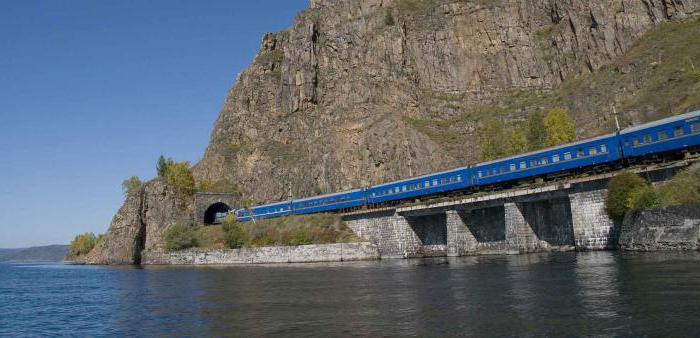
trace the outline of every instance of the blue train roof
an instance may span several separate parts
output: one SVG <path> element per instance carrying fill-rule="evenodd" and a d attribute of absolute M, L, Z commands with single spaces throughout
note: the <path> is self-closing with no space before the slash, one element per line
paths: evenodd
<path fill-rule="evenodd" d="M 669 117 L 659 120 L 630 127 L 623 129 L 619 134 L 626 134 L 644 129 L 653 127 L 669 123 L 687 119 L 695 117 L 700 117 L 700 110 L 696 111 L 673 116 Z"/>
<path fill-rule="evenodd" d="M 574 146 L 613 137 L 615 136 L 615 133 L 612 133 L 600 136 L 586 139 L 574 142 L 551 147 L 533 151 L 526 153 L 518 154 L 508 157 L 496 159 L 491 161 L 483 162 L 476 164 L 475 167 L 487 165 L 500 162 L 539 154 L 560 149 Z"/>

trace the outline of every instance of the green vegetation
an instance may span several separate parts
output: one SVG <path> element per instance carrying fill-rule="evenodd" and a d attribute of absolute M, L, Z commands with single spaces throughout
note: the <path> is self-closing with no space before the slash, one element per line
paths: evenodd
<path fill-rule="evenodd" d="M 236 183 L 230 181 L 226 179 L 221 179 L 213 182 L 209 181 L 203 181 L 199 182 L 196 188 L 196 191 L 203 192 L 222 193 L 238 195 L 242 193 L 240 186 Z"/>
<path fill-rule="evenodd" d="M 389 26 L 393 26 L 395 23 L 395 21 L 393 16 L 390 10 L 386 10 L 384 18 L 384 21 L 385 25 Z"/>
<path fill-rule="evenodd" d="M 140 190 L 143 185 L 143 183 L 137 176 L 133 176 L 128 179 L 124 180 L 122 183 L 122 189 L 125 196 L 127 196 L 139 190 Z"/>
<path fill-rule="evenodd" d="M 527 124 L 527 139 L 528 149 L 531 150 L 540 149 L 545 147 L 547 140 L 547 135 L 545 130 L 544 119 L 542 115 L 539 111 L 535 111 L 529 116 Z"/>
<path fill-rule="evenodd" d="M 659 186 L 652 186 L 640 176 L 632 173 L 627 173 L 614 177 L 609 183 L 606 201 L 606 210 L 610 217 L 617 220 L 621 220 L 627 212 L 635 212 L 653 208 L 692 204 L 700 204 L 700 165 L 682 171 L 669 181 Z"/>
<path fill-rule="evenodd" d="M 232 215 L 228 216 L 222 225 L 203 225 L 195 226 L 183 223 L 175 224 L 167 230 L 164 236 L 164 243 L 166 251 L 175 251 L 194 247 L 206 249 L 217 249 L 267 246 L 295 246 L 299 245 L 355 242 L 359 240 L 338 215 L 328 214 L 316 214 L 312 215 L 293 216 L 247 222 L 238 222 Z"/>
<path fill-rule="evenodd" d="M 546 146 L 554 146 L 571 142 L 575 139 L 575 131 L 573 123 L 564 109 L 552 109 L 547 115 L 544 120 L 544 124 L 546 133 Z"/>
<path fill-rule="evenodd" d="M 186 161 L 183 162 L 176 162 L 169 165 L 168 164 L 165 176 L 165 180 L 167 184 L 175 188 L 177 192 L 184 196 L 190 196 L 196 191 L 195 182 L 190 167 L 190 163 Z"/>
<path fill-rule="evenodd" d="M 98 242 L 98 237 L 96 237 L 94 233 L 88 232 L 76 236 L 70 243 L 68 253 L 68 257 L 77 257 L 89 253 L 95 246 Z M 104 235 L 100 235 L 100 241 L 102 241 Z"/>
<path fill-rule="evenodd" d="M 480 151 L 480 159 L 485 160 L 491 160 L 524 152 L 528 150 L 536 150 L 544 147 L 557 145 L 573 141 L 575 134 L 573 123 L 564 109 L 552 109 L 543 120 L 541 113 L 531 114 L 526 125 L 511 127 L 509 132 L 503 123 L 494 118 L 486 118 L 477 132 Z"/>
<path fill-rule="evenodd" d="M 610 181 L 608 185 L 608 190 L 605 205 L 606 211 L 611 218 L 617 220 L 621 220 L 630 209 L 629 205 L 630 197 L 636 191 L 648 187 L 648 182 L 638 175 L 633 173 L 627 172 L 614 177 Z"/>
<path fill-rule="evenodd" d="M 159 159 L 158 160 L 156 170 L 157 168 L 157 173 L 158 177 L 164 178 L 167 174 L 168 169 L 174 164 L 174 162 L 171 157 L 166 159 L 163 155 L 160 155 Z"/>
<path fill-rule="evenodd" d="M 427 10 L 433 7 L 433 0 L 397 0 L 397 6 L 399 10 L 411 13 L 419 14 L 427 12 Z"/>
<path fill-rule="evenodd" d="M 191 225 L 183 223 L 177 223 L 168 228 L 165 233 L 163 238 L 166 251 L 175 251 L 189 248 L 197 246 L 197 241 L 195 235 L 194 229 Z"/>

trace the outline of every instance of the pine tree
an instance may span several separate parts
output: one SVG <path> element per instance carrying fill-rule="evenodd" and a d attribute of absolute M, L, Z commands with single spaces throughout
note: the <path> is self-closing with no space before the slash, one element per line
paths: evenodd
<path fill-rule="evenodd" d="M 527 124 L 527 132 L 526 136 L 528 148 L 530 150 L 535 150 L 539 149 L 544 148 L 546 144 L 547 136 L 544 124 L 543 115 L 539 112 L 534 112 L 529 116 Z"/>

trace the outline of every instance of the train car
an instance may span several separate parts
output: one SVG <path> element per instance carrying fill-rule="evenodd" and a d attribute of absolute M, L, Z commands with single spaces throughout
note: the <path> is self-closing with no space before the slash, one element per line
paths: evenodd
<path fill-rule="evenodd" d="M 365 198 L 364 189 L 356 189 L 353 190 L 330 194 L 311 197 L 292 201 L 293 214 L 305 214 L 321 212 L 326 212 L 357 207 L 364 205 L 366 201 Z"/>
<path fill-rule="evenodd" d="M 290 201 L 283 201 L 274 203 L 256 206 L 248 209 L 239 209 L 234 212 L 234 216 L 240 221 L 248 221 L 254 219 L 261 219 L 278 217 L 283 216 L 288 216 L 293 214 Z"/>
<path fill-rule="evenodd" d="M 472 168 L 474 173 L 470 179 L 474 186 L 484 186 L 489 185 L 572 170 L 578 170 L 593 166 L 617 163 L 621 158 L 618 140 L 616 134 L 609 134 L 590 139 L 549 148 L 528 153 L 478 164 Z"/>
<path fill-rule="evenodd" d="M 419 197 L 432 195 L 450 191 L 463 189 L 468 187 L 469 168 L 464 167 L 440 172 L 372 186 L 367 189 L 367 198 L 368 204 L 379 204 L 391 201 L 404 200 Z"/>
<path fill-rule="evenodd" d="M 659 156 L 672 152 L 676 152 L 700 148 L 700 111 L 695 111 L 624 129 L 620 134 L 623 152 L 626 157 L 633 160 L 652 154 L 659 154 Z"/>

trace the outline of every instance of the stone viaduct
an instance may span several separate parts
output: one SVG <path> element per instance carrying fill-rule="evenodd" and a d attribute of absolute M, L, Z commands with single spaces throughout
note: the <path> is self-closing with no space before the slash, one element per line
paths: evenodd
<path fill-rule="evenodd" d="M 534 186 L 469 196 L 462 199 L 430 204 L 365 210 L 344 214 L 343 218 L 351 229 L 359 236 L 377 245 L 381 258 L 398 258 L 492 254 L 512 254 L 545 251 L 586 250 L 598 250 L 616 248 L 620 225 L 609 218 L 604 209 L 608 181 L 617 173 L 609 173 L 570 180 L 560 183 L 544 183 Z M 673 166 L 637 169 L 656 183 L 668 179 L 680 166 Z"/>

